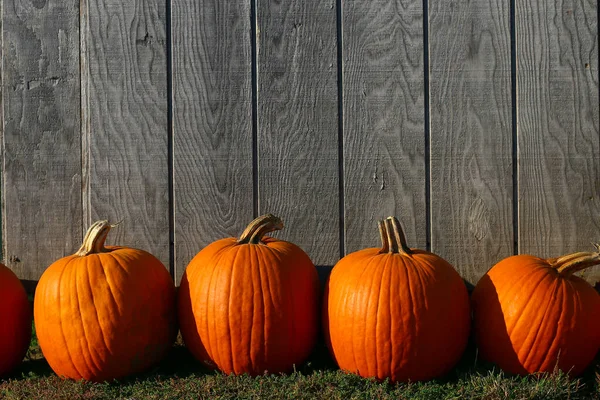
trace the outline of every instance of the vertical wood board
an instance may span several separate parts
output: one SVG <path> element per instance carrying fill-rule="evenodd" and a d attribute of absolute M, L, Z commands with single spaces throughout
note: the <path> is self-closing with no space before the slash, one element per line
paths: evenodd
<path fill-rule="evenodd" d="M 518 127 L 519 251 L 543 257 L 553 257 L 567 253 L 593 250 L 590 241 L 600 241 L 600 169 L 598 55 L 598 2 L 589 0 L 581 1 L 559 0 L 546 2 L 517 2 L 516 15 Z"/>
<path fill-rule="evenodd" d="M 300 1 L 257 0 L 257 71 L 258 183 L 259 214 L 272 213 L 282 218 L 286 228 L 276 236 L 291 241 L 306 251 L 316 265 L 332 265 L 339 259 L 340 246 L 338 126 L 336 11 L 334 0 Z"/>
<path fill-rule="evenodd" d="M 213 0 L 173 0 L 172 11 L 173 62 L 173 94 L 175 245 L 175 266 L 176 282 L 179 282 L 186 266 L 196 253 L 212 242 L 223 237 L 238 236 L 253 217 L 252 91 L 252 68 L 250 4 L 248 0 L 227 1 Z"/>
<path fill-rule="evenodd" d="M 60 0 L 52 1 L 38 0 L 25 2 L 9 0 L 2 3 L 3 66 L 2 71 L 3 144 L 3 204 L 2 217 L 4 261 L 23 280 L 36 280 L 53 261 L 75 251 L 80 244 L 82 237 L 81 169 L 79 51 L 79 2 Z"/>
<path fill-rule="evenodd" d="M 474 283 L 496 262 L 514 252 L 513 214 L 511 78 L 510 3 L 506 0 L 485 0 L 463 1 L 431 0 L 429 6 L 430 94 L 431 231 L 432 250 L 453 264 L 466 279 Z"/>
<path fill-rule="evenodd" d="M 343 86 L 344 206 L 345 252 L 349 253 L 368 247 L 380 247 L 377 221 L 392 214 L 401 219 L 410 247 L 427 248 L 425 152 L 424 97 L 424 49 L 422 1 L 407 0 L 401 1 L 379 0 L 370 2 L 342 2 Z"/>
<path fill-rule="evenodd" d="M 87 137 L 89 148 L 85 148 L 84 161 L 88 164 L 89 178 L 83 195 L 87 204 L 86 227 L 95 220 L 106 219 L 112 222 L 123 221 L 109 236 L 107 243 L 139 248 L 152 253 L 168 267 L 170 258 L 169 227 L 167 92 L 167 62 L 166 57 L 165 2 L 154 0 L 150 1 L 88 0 L 88 30 L 85 35 L 87 48 L 86 63 L 88 69 L 85 74 L 89 80 L 82 83 L 85 87 L 89 118 Z"/>

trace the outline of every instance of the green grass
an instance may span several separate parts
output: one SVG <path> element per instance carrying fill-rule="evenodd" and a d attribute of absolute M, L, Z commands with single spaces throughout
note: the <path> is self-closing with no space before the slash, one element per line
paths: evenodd
<path fill-rule="evenodd" d="M 169 355 L 162 363 L 146 373 L 118 382 L 100 384 L 62 380 L 55 375 L 44 360 L 34 335 L 30 349 L 23 364 L 9 376 L 0 380 L 0 398 L 13 399 L 151 399 L 254 399 L 258 398 L 283 399 L 489 399 L 587 399 L 600 398 L 600 383 L 598 362 L 580 378 L 570 379 L 563 374 L 522 377 L 510 377 L 479 361 L 472 346 L 468 350 L 457 367 L 445 377 L 431 382 L 393 385 L 359 377 L 339 371 L 321 344 L 307 363 L 301 366 L 293 373 L 286 375 L 267 375 L 255 378 L 244 376 L 229 376 L 206 369 L 196 362 L 179 340 Z"/>

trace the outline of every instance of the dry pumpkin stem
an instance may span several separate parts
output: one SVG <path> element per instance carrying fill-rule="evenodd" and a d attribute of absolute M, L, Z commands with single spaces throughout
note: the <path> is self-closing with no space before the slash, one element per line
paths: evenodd
<path fill-rule="evenodd" d="M 397 253 L 405 255 L 410 255 L 413 253 L 406 243 L 406 238 L 399 221 L 396 217 L 389 217 L 385 220 L 379 222 L 379 229 L 382 240 L 382 248 L 379 253 Z"/>
<path fill-rule="evenodd" d="M 382 247 L 378 254 L 381 254 L 388 253 L 389 251 L 389 243 L 387 237 L 387 232 L 386 225 L 384 220 L 380 220 L 378 221 L 378 225 L 381 241 L 382 243 Z"/>
<path fill-rule="evenodd" d="M 121 220 L 116 224 L 111 224 L 106 220 L 100 220 L 102 221 L 97 221 L 91 225 L 86 234 L 82 245 L 75 254 L 78 256 L 86 256 L 91 254 L 108 252 L 109 250 L 104 247 L 105 241 L 110 229 L 116 226 L 122 222 Z"/>
<path fill-rule="evenodd" d="M 596 248 L 596 252 L 578 252 L 563 256 L 556 259 L 551 259 L 551 267 L 556 268 L 561 275 L 568 277 L 577 272 L 596 265 L 600 265 L 600 244 L 593 244 Z"/>
<path fill-rule="evenodd" d="M 237 243 L 240 244 L 260 244 L 263 238 L 267 233 L 283 229 L 283 223 L 281 219 L 271 214 L 266 214 L 255 219 L 248 225 L 241 235 Z"/>

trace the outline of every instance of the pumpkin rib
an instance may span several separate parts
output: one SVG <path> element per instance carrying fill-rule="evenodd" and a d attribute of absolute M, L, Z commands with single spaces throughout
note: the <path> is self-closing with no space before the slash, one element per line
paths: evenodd
<path fill-rule="evenodd" d="M 62 334 L 64 341 L 66 345 L 65 347 L 67 351 L 69 361 L 74 369 L 81 378 L 84 375 L 80 371 L 78 366 L 75 364 L 69 344 L 67 340 L 63 325 L 62 324 L 62 318 L 59 319 L 60 326 L 60 330 Z M 62 289 L 63 279 L 64 275 L 67 270 L 67 266 L 75 259 L 73 257 L 67 261 L 65 265 L 62 266 L 60 277 L 58 282 L 60 283 L 59 290 L 59 298 L 64 300 L 65 296 Z M 59 309 L 63 310 L 62 303 Z"/>
<path fill-rule="evenodd" d="M 88 329 L 86 329 L 86 324 L 83 318 L 77 318 L 80 322 L 82 327 L 83 335 L 83 342 L 85 342 L 87 349 L 87 353 L 84 358 L 85 359 L 85 363 L 88 369 L 95 369 L 94 374 L 101 370 L 100 369 L 97 363 L 89 343 L 88 338 Z M 80 298 L 82 290 L 79 290 L 80 280 L 80 268 L 72 268 L 74 269 L 77 291 L 76 289 L 77 306 L 78 310 L 82 310 L 81 302 L 81 298 Z M 89 282 L 89 273 L 87 277 Z M 88 287 L 84 289 L 92 289 Z M 80 281 L 83 282 L 83 279 Z M 81 352 L 85 353 L 85 351 Z"/>
<path fill-rule="evenodd" d="M 365 326 L 365 331 L 362 336 L 363 342 L 364 343 L 360 344 L 360 348 L 363 349 L 366 347 L 367 339 L 368 341 L 366 332 L 368 324 L 367 324 L 369 304 L 370 304 L 370 298 L 371 294 L 369 292 L 369 297 L 366 301 L 366 306 L 367 310 L 362 317 L 364 319 L 363 326 Z M 361 357 L 361 358 L 365 359 L 364 365 L 365 364 L 367 364 L 367 368 L 370 369 L 368 365 L 367 355 L 366 355 L 364 351 L 359 353 Z M 358 371 L 359 369 L 359 364 L 355 363 L 355 367 Z M 371 278 L 371 280 L 368 285 L 369 288 L 372 284 L 373 278 Z M 361 280 L 362 282 L 362 277 Z M 354 344 L 354 339 L 353 342 Z"/>
<path fill-rule="evenodd" d="M 389 333 L 391 350 L 390 352 L 391 364 L 391 368 L 395 369 L 397 365 L 397 352 L 395 351 L 396 347 L 396 338 L 394 326 L 397 321 L 393 307 L 399 305 L 399 302 L 392 301 L 400 296 L 397 292 L 395 297 L 392 288 L 398 289 L 396 285 L 392 285 L 392 282 L 396 282 L 398 279 L 394 279 L 394 275 L 398 275 L 398 268 L 390 268 L 390 275 L 388 279 L 389 293 L 388 299 L 388 303 L 390 326 L 390 331 Z"/>
<path fill-rule="evenodd" d="M 230 282 L 228 295 L 226 303 L 227 303 L 227 328 L 229 332 L 229 344 L 231 356 L 230 362 L 228 368 L 229 370 L 233 370 L 234 365 L 237 365 L 236 358 L 237 353 L 234 349 L 233 329 L 231 325 L 232 315 L 231 309 L 232 305 L 232 298 L 231 293 L 233 293 L 233 289 L 235 281 L 235 276 L 237 263 L 236 262 L 240 252 L 238 247 L 238 250 L 235 254 L 232 261 L 229 279 Z"/>
<path fill-rule="evenodd" d="M 375 258 L 374 256 L 369 262 L 367 265 L 370 267 L 365 266 L 360 276 L 359 282 L 363 282 L 363 279 L 365 272 L 366 274 L 371 267 L 370 266 Z M 358 371 L 358 367 L 359 365 L 356 360 L 356 351 L 354 338 L 352 341 L 353 345 L 354 355 L 354 365 L 356 370 Z M 363 343 L 361 348 L 364 348 L 364 341 Z M 365 337 L 365 342 L 366 340 L 366 335 L 364 335 Z M 353 325 L 353 330 L 355 329 Z M 356 321 L 354 318 L 354 322 Z M 366 312 L 365 315 L 367 315 Z M 368 300 L 367 303 L 368 305 Z"/>
<path fill-rule="evenodd" d="M 506 326 L 507 330 L 509 336 L 512 336 L 517 327 L 521 321 L 521 317 L 526 313 L 521 312 L 517 318 L 517 319 L 513 321 L 511 326 Z M 532 288 L 528 293 L 526 297 L 531 297 L 536 288 L 537 288 L 546 277 L 547 276 L 542 276 L 535 284 L 531 284 Z M 522 290 L 521 282 L 519 282 L 519 285 L 514 285 L 513 291 Z M 507 291 L 505 298 L 511 298 L 513 297 L 508 294 L 513 292 Z M 536 275 L 539 273 L 536 271 L 531 271 L 530 276 Z M 529 279 L 524 278 L 523 281 L 529 282 Z"/>
<path fill-rule="evenodd" d="M 511 280 L 507 282 L 508 289 L 502 293 L 497 293 L 499 301 L 502 302 L 504 298 L 512 298 L 514 293 L 519 291 L 523 282 L 529 282 L 532 276 L 537 274 L 537 272 L 534 268 L 528 271 L 525 271 L 523 275 L 514 273 L 515 274 L 504 274 L 501 276 L 505 279 L 508 279 L 504 277 L 507 276 Z M 507 258 L 514 257 L 519 257 L 517 256 L 511 256 Z"/>
<path fill-rule="evenodd" d="M 286 336 L 290 338 L 288 342 L 295 343 L 297 339 L 296 328 L 296 322 L 294 318 L 290 318 L 288 321 Z M 296 299 L 292 292 L 293 291 L 287 291 L 285 297 L 288 309 L 293 310 L 297 310 L 296 303 Z M 287 358 L 295 360 L 298 356 L 292 347 L 293 346 L 286 346 L 288 351 L 287 354 Z M 289 272 L 284 275 L 286 281 L 289 281 L 291 275 Z M 273 265 L 270 265 L 271 272 L 274 273 L 276 272 L 273 267 Z"/>
<path fill-rule="evenodd" d="M 581 306 L 586 304 L 582 298 L 582 294 L 579 290 L 575 290 L 575 295 L 565 298 L 570 302 L 571 306 L 571 313 L 575 312 L 575 310 L 580 309 L 585 309 Z M 590 354 L 588 358 L 588 364 L 592 362 L 596 354 Z M 574 324 L 569 327 L 575 331 L 576 327 Z M 568 281 L 575 287 L 575 283 L 570 280 Z M 568 321 L 572 324 L 573 324 L 573 321 Z M 571 373 L 571 371 L 567 371 L 565 372 Z M 557 359 L 560 361 L 560 358 Z M 560 353 L 559 355 L 558 357 L 560 357 Z M 586 329 L 587 332 L 587 326 Z"/>
<path fill-rule="evenodd" d="M 120 310 L 120 305 L 116 298 L 113 287 L 114 283 L 113 281 L 112 283 L 112 277 L 107 273 L 106 268 L 103 263 L 102 266 L 102 270 L 104 277 L 104 278 L 107 283 L 108 292 L 110 295 L 111 302 L 111 306 L 117 309 L 120 315 L 121 313 L 122 315 L 122 310 Z M 112 259 L 112 260 L 119 265 L 119 267 L 123 268 L 118 261 L 118 260 L 113 254 Z"/>
<path fill-rule="evenodd" d="M 217 323 L 217 319 L 215 318 L 217 305 L 214 301 L 212 304 L 212 309 L 207 309 L 208 316 L 205 316 L 208 326 L 212 320 L 212 328 L 207 330 L 208 334 L 207 341 L 210 349 L 209 354 L 211 358 L 216 361 L 216 364 L 220 366 L 221 362 L 222 362 L 220 349 L 218 345 L 218 338 L 216 338 L 209 332 L 214 332 L 216 331 L 215 327 Z M 219 275 L 221 271 L 217 268 L 213 268 L 210 275 L 210 278 L 207 289 L 207 298 L 214 297 L 217 290 L 215 285 L 215 281 L 218 281 Z M 223 253 L 223 257 L 227 254 Z"/>
<path fill-rule="evenodd" d="M 539 323 L 535 324 L 535 321 L 529 321 L 529 326 L 535 329 L 530 329 L 525 342 L 526 343 L 530 336 L 534 337 L 528 341 L 529 345 L 527 346 L 526 357 L 523 361 L 523 365 L 528 366 L 532 356 L 536 355 L 532 350 L 540 335 L 544 336 L 542 332 L 546 326 L 545 322 L 550 312 L 551 304 L 552 299 L 556 297 L 556 293 L 559 286 L 559 281 L 555 280 L 553 282 L 552 293 L 548 290 L 543 290 L 544 301 L 541 302 L 542 306 L 538 307 L 544 309 L 539 318 Z M 536 292 L 540 290 L 539 286 L 534 289 L 533 295 L 536 295 Z M 544 275 L 544 278 L 552 279 L 550 275 Z M 547 346 L 546 352 L 547 354 L 551 346 Z M 556 340 L 556 336 L 553 336 L 552 341 Z M 539 365 L 535 368 L 535 369 L 539 369 Z"/>
<path fill-rule="evenodd" d="M 559 316 L 557 323 L 551 325 L 552 331 L 551 333 L 552 341 L 548 349 L 547 354 L 553 354 L 556 352 L 560 352 L 560 349 L 556 349 L 560 346 L 560 344 L 558 333 L 558 327 L 564 324 L 563 319 L 568 318 L 565 310 L 570 311 L 573 309 L 571 302 L 572 300 L 571 296 L 568 296 L 566 289 L 566 284 L 570 281 L 561 280 L 560 283 L 562 302 L 562 306 L 560 307 Z M 548 357 L 541 364 L 537 366 L 537 369 L 544 370 L 550 366 L 545 364 L 549 363 Z M 555 370 L 556 363 L 551 367 Z M 578 297 L 578 293 L 577 295 L 574 297 Z"/>
<path fill-rule="evenodd" d="M 388 272 L 387 280 L 388 294 L 387 317 L 389 321 L 389 328 L 388 332 L 390 343 L 390 351 L 391 369 L 388 365 L 387 369 L 392 370 L 396 367 L 396 358 L 397 352 L 395 351 L 396 347 L 394 331 L 394 325 L 396 320 L 393 307 L 399 303 L 393 300 L 398 298 L 398 296 L 392 296 L 393 289 L 398 289 L 398 286 L 392 285 L 394 274 L 398 274 L 398 269 L 391 265 L 393 261 L 392 257 L 388 257 L 388 261 L 386 264 Z M 381 357 L 380 361 L 382 364 L 385 357 Z M 381 369 L 386 369 L 383 365 Z M 385 373 L 389 375 L 389 371 Z M 384 375 L 378 375 L 382 377 Z"/>
<path fill-rule="evenodd" d="M 401 303 L 400 302 L 401 309 L 400 311 L 404 317 L 400 319 L 403 321 L 403 327 L 404 339 L 408 335 L 412 336 L 411 330 L 414 325 L 415 310 L 414 297 L 412 289 L 412 282 L 410 282 L 410 272 L 408 269 L 407 261 L 403 257 L 398 265 L 398 269 L 403 272 L 403 279 L 399 279 L 398 283 L 403 281 L 406 285 L 400 286 L 403 290 L 404 293 Z M 405 360 L 411 356 L 409 346 L 402 346 L 402 359 Z M 405 367 L 406 363 L 405 363 L 401 368 Z M 409 289 L 406 292 L 404 289 Z"/>
<path fill-rule="evenodd" d="M 391 275 L 390 260 L 388 260 L 385 265 L 381 273 L 381 280 L 378 295 L 378 302 L 376 312 L 375 334 L 379 336 L 380 326 L 385 323 L 381 319 L 381 313 L 385 314 L 383 319 L 390 321 L 390 309 L 385 307 L 385 305 L 381 306 L 385 299 L 381 295 L 385 286 L 389 287 L 386 291 L 390 292 L 390 282 L 389 275 Z M 376 358 L 375 363 L 376 367 L 375 372 L 375 376 L 381 376 L 381 371 L 386 368 L 380 364 L 383 357 L 380 354 L 386 349 L 380 350 L 381 344 L 379 340 L 376 341 L 375 352 Z"/>
<path fill-rule="evenodd" d="M 274 335 L 278 336 L 277 332 L 280 327 L 278 319 L 272 320 L 277 317 L 277 314 L 273 315 L 273 311 L 279 306 L 275 304 L 275 299 L 280 301 L 279 296 L 274 296 L 273 289 L 271 272 L 269 267 L 271 263 L 267 254 L 266 251 L 259 250 L 257 249 L 262 261 L 259 267 L 257 268 L 259 272 L 261 285 L 261 292 L 263 295 L 263 309 L 265 312 L 264 318 L 269 321 L 269 325 L 264 324 L 263 329 L 264 338 L 266 339 Z M 266 351 L 269 350 L 261 344 L 261 352 L 264 358 L 264 362 L 271 362 L 272 355 Z M 282 352 L 281 347 L 276 352 Z M 276 368 L 281 368 L 278 364 Z M 285 335 L 290 334 L 287 331 Z M 266 265 L 266 269 L 262 267 Z"/>
<path fill-rule="evenodd" d="M 368 327 L 370 326 L 369 321 L 370 312 L 374 291 L 370 289 L 374 286 L 375 277 L 375 273 L 372 273 L 372 275 L 368 285 L 369 291 L 369 296 L 366 302 L 366 310 L 362 316 L 363 320 L 363 324 L 365 327 L 365 333 L 362 337 L 363 342 L 361 345 L 363 350 L 362 354 L 367 370 L 365 373 L 372 375 L 371 361 L 370 356 L 367 351 L 369 342 L 368 341 L 369 335 L 369 331 Z M 376 335 L 374 341 L 376 346 L 377 340 Z"/>
<path fill-rule="evenodd" d="M 520 324 L 522 323 L 526 325 L 528 329 L 533 326 L 533 322 L 529 319 L 523 317 L 529 313 L 529 308 L 531 303 L 526 303 L 523 310 L 519 314 L 512 327 L 509 331 L 509 335 L 511 336 L 521 328 Z M 540 279 L 534 283 L 531 284 L 526 296 L 522 296 L 528 298 L 533 297 L 544 281 L 551 278 L 547 275 L 541 275 Z M 542 294 L 547 301 L 548 295 L 547 291 L 542 290 Z M 540 308 L 538 304 L 536 310 Z"/>
<path fill-rule="evenodd" d="M 212 360 L 215 360 L 217 364 L 220 368 L 221 358 L 219 346 L 215 345 L 215 340 L 216 340 L 210 332 L 216 331 L 216 326 L 217 322 L 215 317 L 216 313 L 216 303 L 212 301 L 212 310 L 209 311 L 207 306 L 207 312 L 210 317 L 206 316 L 207 325 L 211 325 L 210 324 L 212 318 L 212 329 L 207 329 L 207 336 L 208 348 L 210 349 L 208 353 Z M 210 279 L 206 293 L 207 299 L 206 304 L 210 304 L 209 299 L 213 296 L 216 291 L 214 283 L 216 274 L 218 276 L 219 272 L 217 268 L 213 268 L 210 275 Z"/>
<path fill-rule="evenodd" d="M 107 340 L 105 332 L 105 326 L 101 321 L 103 320 L 100 315 L 100 310 L 98 306 L 97 307 L 96 293 L 94 293 L 95 282 L 97 278 L 92 283 L 92 276 L 90 272 L 89 266 L 86 266 L 86 270 L 88 275 L 88 289 L 92 301 L 94 306 L 94 311 L 96 318 L 96 324 L 98 327 L 99 332 L 102 339 L 102 343 L 107 351 L 112 355 L 111 344 Z M 102 265 L 95 264 L 95 267 L 100 271 L 102 271 L 103 276 L 106 277 L 103 263 Z M 111 294 L 111 300 L 115 301 L 112 297 L 112 293 L 109 285 L 107 282 L 106 287 L 108 288 L 108 292 Z M 97 370 L 101 370 L 101 366 L 95 365 Z M 94 268 L 93 266 L 90 268 Z M 89 340 L 88 345 L 89 347 Z"/>
<path fill-rule="evenodd" d="M 419 280 L 419 287 L 426 287 L 426 283 L 429 279 L 430 275 L 427 271 L 435 271 L 436 267 L 432 264 L 432 260 L 427 257 L 419 257 L 418 260 L 422 266 L 426 267 L 428 268 L 415 268 L 414 263 L 414 259 L 411 258 L 411 263 L 412 263 L 411 267 L 416 273 Z M 423 296 L 423 305 L 426 310 L 429 306 L 427 296 Z M 414 306 L 413 308 L 413 316 L 414 314 Z M 412 288 L 412 285 L 409 286 Z M 408 274 L 408 268 L 407 271 Z M 422 275 L 425 274 L 425 276 Z"/>
<path fill-rule="evenodd" d="M 403 259 L 403 269 L 405 270 L 406 278 L 406 285 L 409 289 L 407 301 L 410 306 L 410 312 L 405 314 L 408 315 L 408 327 L 407 331 L 410 332 L 411 340 L 419 344 L 420 344 L 419 338 L 421 333 L 420 325 L 418 321 L 420 317 L 417 307 L 418 303 L 422 303 L 421 306 L 428 310 L 428 305 L 426 292 L 423 292 L 423 288 L 426 288 L 426 282 L 421 275 L 428 262 L 422 263 L 420 265 L 415 265 L 414 259 L 412 258 Z M 414 290 L 415 286 L 413 279 L 413 274 L 418 278 L 419 284 L 415 287 L 419 288 L 418 293 Z M 421 354 L 416 352 L 412 354 L 408 353 L 408 359 L 412 356 L 416 358 L 420 358 Z M 416 346 L 417 350 L 418 350 L 420 346 Z"/>
<path fill-rule="evenodd" d="M 378 339 L 378 335 L 380 322 L 380 315 L 379 317 L 381 297 L 380 294 L 384 284 L 383 275 L 385 274 L 388 263 L 386 262 L 382 268 L 379 276 L 374 276 L 374 280 L 379 281 L 379 291 L 371 291 L 371 295 L 376 294 L 376 303 L 374 317 L 374 324 L 368 324 L 366 326 L 373 325 L 373 337 L 375 337 L 374 346 L 374 350 L 375 356 L 373 361 L 375 373 L 375 376 L 379 376 L 379 365 L 377 356 L 379 352 L 379 347 L 380 343 Z M 364 348 L 368 349 L 367 343 Z M 368 357 L 368 360 L 371 361 L 371 357 Z M 365 334 L 365 338 L 367 337 Z"/>
<path fill-rule="evenodd" d="M 105 254 L 110 255 L 114 265 L 116 265 L 121 271 L 123 278 L 129 277 L 129 273 L 126 267 L 122 264 L 121 260 L 114 251 L 112 251 Z M 115 304 L 120 315 L 123 315 L 123 311 L 121 307 L 121 302 L 117 301 L 114 295 L 114 291 L 112 289 L 112 285 L 108 284 L 111 288 L 111 294 L 115 300 Z M 113 279 L 112 274 L 106 272 L 104 268 L 105 274 L 107 278 L 107 282 L 109 282 L 108 278 Z M 118 285 L 114 285 L 116 286 L 120 297 L 124 297 L 125 293 L 118 289 Z M 98 255 L 91 255 L 97 258 L 96 263 L 100 262 Z"/>
<path fill-rule="evenodd" d="M 255 331 L 254 326 L 251 325 L 250 332 L 249 352 L 250 358 L 250 363 L 252 370 L 257 363 L 254 343 L 256 339 L 256 333 L 261 333 Z M 262 283 L 260 280 L 260 272 L 258 272 L 259 276 L 258 279 L 254 276 L 255 274 L 254 268 L 251 267 L 252 293 L 258 292 L 260 296 L 261 302 L 264 308 L 264 302 L 263 293 L 255 286 L 258 280 L 259 287 L 262 288 Z M 249 302 L 252 304 L 252 325 L 256 322 L 257 316 L 257 311 L 253 295 L 252 301 Z M 257 252 L 251 251 L 252 256 L 253 260 L 252 265 L 258 265 L 260 262 L 260 257 Z M 259 342 L 264 340 L 264 314 L 262 323 L 257 326 L 262 326 L 262 337 L 259 336 Z M 259 314 L 257 318 L 260 318 Z"/>

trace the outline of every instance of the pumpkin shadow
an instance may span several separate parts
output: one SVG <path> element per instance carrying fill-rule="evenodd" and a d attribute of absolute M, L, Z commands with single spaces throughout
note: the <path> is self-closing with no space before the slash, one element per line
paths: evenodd
<path fill-rule="evenodd" d="M 0 381 L 11 380 L 21 380 L 25 378 L 35 377 L 40 378 L 46 378 L 55 375 L 53 371 L 43 357 L 38 359 L 26 359 L 23 361 L 14 369 L 11 372 L 0 377 Z"/>
<path fill-rule="evenodd" d="M 165 378 L 169 378 L 173 377 L 180 378 L 186 378 L 192 376 L 198 377 L 206 375 L 210 375 L 216 372 L 208 368 L 195 358 L 182 343 L 176 343 L 167 354 L 163 360 L 154 366 L 144 372 L 130 376 L 119 381 L 121 383 L 136 380 L 153 379 L 158 377 Z"/>

